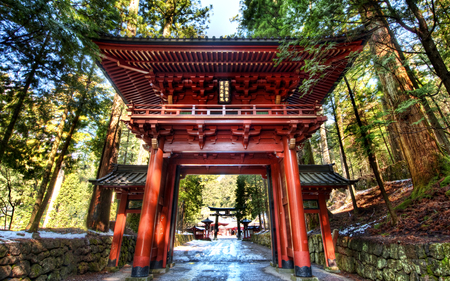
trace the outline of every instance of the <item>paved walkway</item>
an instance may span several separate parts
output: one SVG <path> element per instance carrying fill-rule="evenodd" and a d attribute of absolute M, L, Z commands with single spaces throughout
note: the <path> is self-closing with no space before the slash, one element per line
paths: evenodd
<path fill-rule="evenodd" d="M 242 280 L 251 281 L 261 281 L 290 280 L 290 273 L 278 273 L 275 268 L 270 266 L 271 256 L 271 251 L 269 248 L 249 242 L 245 242 L 232 238 L 221 238 L 217 241 L 212 242 L 195 240 L 175 248 L 174 253 L 174 257 L 175 267 L 171 268 L 169 272 L 164 274 L 154 274 L 154 280 L 163 281 L 238 281 Z M 116 281 L 123 280 L 131 275 L 131 266 L 127 265 L 118 272 L 109 274 L 84 276 L 85 278 L 75 280 L 87 280 L 92 281 L 96 280 L 111 281 Z M 313 265 L 313 275 L 324 281 L 340 281 L 355 280 L 346 278 L 340 275 L 329 273 Z"/>

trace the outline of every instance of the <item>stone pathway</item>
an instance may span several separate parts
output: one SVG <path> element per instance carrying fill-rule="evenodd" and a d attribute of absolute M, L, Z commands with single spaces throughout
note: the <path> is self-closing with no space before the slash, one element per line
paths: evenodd
<path fill-rule="evenodd" d="M 282 280 L 290 280 L 290 273 L 278 273 L 275 268 L 270 266 L 271 256 L 271 251 L 269 248 L 249 242 L 245 242 L 232 238 L 221 238 L 217 241 L 212 242 L 195 240 L 175 248 L 174 253 L 174 259 L 175 265 L 168 273 L 162 274 L 154 274 L 154 280 L 161 281 L 235 281 L 243 280 L 250 281 L 256 281 L 265 280 L 269 281 Z M 98 281 L 96 280 L 109 281 L 116 281 L 123 280 L 131 275 L 131 266 L 127 265 L 118 272 L 105 274 L 93 274 L 84 278 L 74 280 Z M 347 278 L 341 275 L 329 273 L 313 265 L 313 275 L 324 281 L 339 281 L 356 280 L 352 278 Z"/>

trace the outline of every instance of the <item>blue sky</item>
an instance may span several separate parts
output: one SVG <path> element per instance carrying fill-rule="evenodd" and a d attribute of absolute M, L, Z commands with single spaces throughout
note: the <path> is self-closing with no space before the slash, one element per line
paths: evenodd
<path fill-rule="evenodd" d="M 235 33 L 238 25 L 237 23 L 231 23 L 229 19 L 233 17 L 239 13 L 239 0 L 201 0 L 202 5 L 203 7 L 213 5 L 211 20 L 208 31 L 207 29 L 205 34 L 210 37 L 214 36 L 218 37 Z"/>

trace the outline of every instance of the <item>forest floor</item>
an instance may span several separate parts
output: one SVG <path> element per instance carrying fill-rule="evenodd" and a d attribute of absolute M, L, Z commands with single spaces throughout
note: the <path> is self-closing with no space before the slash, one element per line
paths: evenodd
<path fill-rule="evenodd" d="M 392 204 L 396 209 L 397 214 L 399 221 L 397 225 L 392 225 L 388 213 L 387 208 L 381 194 L 380 190 L 377 186 L 361 191 L 357 191 L 356 196 L 359 209 L 359 213 L 355 216 L 351 202 L 346 201 L 345 193 L 337 192 L 334 196 L 333 205 L 329 208 L 334 215 L 330 218 L 330 222 L 332 229 L 338 229 L 340 234 L 351 236 L 363 236 L 378 240 L 387 241 L 391 240 L 407 244 L 450 241 L 450 202 L 448 194 L 450 189 L 450 185 L 440 186 L 443 179 L 434 184 L 426 191 L 424 195 L 414 200 L 409 200 L 413 187 L 411 179 L 397 181 L 385 182 L 385 187 Z M 398 206 L 407 200 L 412 202 L 405 207 Z"/>

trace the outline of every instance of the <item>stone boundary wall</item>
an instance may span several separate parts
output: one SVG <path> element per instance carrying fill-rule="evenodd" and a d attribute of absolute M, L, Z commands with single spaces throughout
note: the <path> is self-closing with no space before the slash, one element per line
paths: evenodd
<path fill-rule="evenodd" d="M 180 246 L 187 242 L 195 240 L 194 239 L 194 235 L 192 234 L 175 234 L 174 248 L 175 247 Z"/>
<path fill-rule="evenodd" d="M 257 244 L 258 244 L 271 248 L 271 237 L 270 232 L 264 232 L 266 233 L 258 234 L 252 234 L 251 237 L 251 241 Z"/>
<path fill-rule="evenodd" d="M 57 281 L 62 280 L 71 275 L 83 274 L 87 272 L 98 272 L 104 269 L 108 263 L 111 244 L 112 240 L 112 236 L 100 236 L 91 238 L 75 239 L 21 239 L 6 243 L 0 241 L 0 280 L 49 281 Z M 133 236 L 124 236 L 120 254 L 119 266 L 123 266 L 124 264 L 133 260 L 136 238 Z"/>
<path fill-rule="evenodd" d="M 340 269 L 348 272 L 355 273 L 361 276 L 372 280 L 401 281 L 432 280 L 450 281 L 450 243 L 419 244 L 409 245 L 402 245 L 398 243 L 384 244 L 367 239 L 339 236 L 337 241 L 336 254 L 337 263 Z"/>
<path fill-rule="evenodd" d="M 450 243 L 417 244 L 413 245 L 402 245 L 397 243 L 383 244 L 379 242 L 373 241 L 369 238 L 355 238 L 344 236 L 338 236 L 336 248 L 336 259 L 339 269 L 346 272 L 355 273 L 362 277 L 373 280 L 398 281 L 450 281 Z M 325 257 L 323 247 L 322 237 L 320 234 L 308 235 L 308 243 L 311 262 L 321 265 L 325 265 Z M 265 234 L 261 235 L 252 235 L 252 242 L 271 247 L 270 240 L 262 243 L 265 239 L 270 239 L 270 234 Z M 262 236 L 266 236 L 263 240 Z"/>

